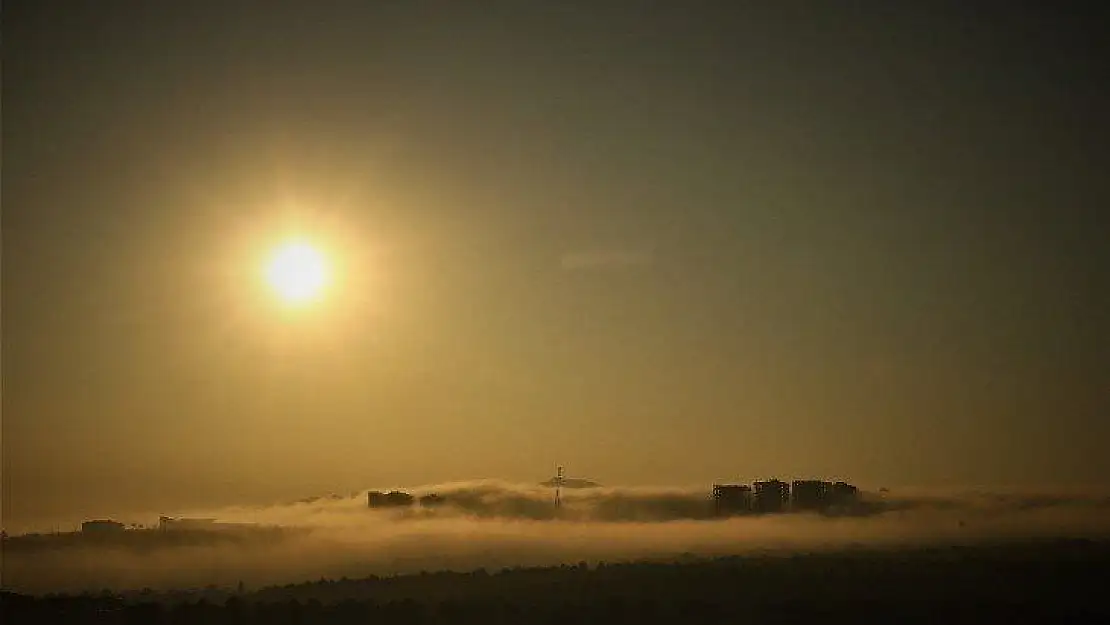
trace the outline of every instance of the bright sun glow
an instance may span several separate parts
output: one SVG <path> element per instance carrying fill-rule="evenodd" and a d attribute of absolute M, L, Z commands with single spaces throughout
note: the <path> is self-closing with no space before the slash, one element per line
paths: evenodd
<path fill-rule="evenodd" d="M 266 267 L 266 278 L 268 283 L 285 302 L 292 304 L 301 304 L 317 299 L 322 293 L 328 279 L 328 267 L 323 255 L 310 245 L 302 242 L 292 242 L 284 245 L 276 250 Z"/>

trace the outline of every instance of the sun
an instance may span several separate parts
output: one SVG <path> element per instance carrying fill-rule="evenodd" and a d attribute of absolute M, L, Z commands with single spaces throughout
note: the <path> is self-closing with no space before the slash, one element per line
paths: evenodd
<path fill-rule="evenodd" d="M 295 305 L 304 304 L 320 298 L 328 281 L 328 267 L 325 258 L 316 248 L 305 242 L 295 241 L 286 243 L 276 249 L 266 265 L 265 272 L 266 281 L 281 299 L 287 303 Z"/>

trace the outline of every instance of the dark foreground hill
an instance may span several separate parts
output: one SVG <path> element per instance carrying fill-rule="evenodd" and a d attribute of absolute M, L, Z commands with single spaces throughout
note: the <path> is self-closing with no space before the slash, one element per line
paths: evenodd
<path fill-rule="evenodd" d="M 841 623 L 879 622 L 918 623 L 1083 623 L 1110 622 L 1110 597 L 1103 587 L 1110 564 L 1110 541 L 1059 540 L 970 546 L 888 550 L 862 549 L 810 554 L 774 554 L 702 560 L 585 565 L 457 573 L 447 572 L 353 580 L 328 580 L 242 592 L 210 590 L 200 593 L 33 597 L 8 593 L 3 594 L 3 624 L 42 623 L 319 624 L 334 623 L 559 623 Z"/>

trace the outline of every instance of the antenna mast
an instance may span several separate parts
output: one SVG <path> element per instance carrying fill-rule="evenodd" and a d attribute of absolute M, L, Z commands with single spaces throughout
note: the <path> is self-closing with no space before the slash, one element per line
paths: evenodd
<path fill-rule="evenodd" d="M 556 508 L 561 508 L 561 491 L 564 480 L 564 467 L 560 465 L 561 466 L 557 466 L 557 470 L 555 482 L 555 489 L 554 504 Z"/>

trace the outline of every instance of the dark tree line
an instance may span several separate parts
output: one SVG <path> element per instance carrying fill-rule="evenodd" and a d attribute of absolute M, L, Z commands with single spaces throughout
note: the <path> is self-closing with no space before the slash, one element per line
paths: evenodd
<path fill-rule="evenodd" d="M 902 550 L 858 550 L 835 553 L 738 557 L 668 563 L 654 562 L 505 569 L 501 571 L 447 572 L 353 580 L 328 580 L 224 594 L 141 593 L 35 597 L 3 593 L 2 623 L 225 624 L 396 623 L 400 624 L 597 623 L 800 623 L 833 622 L 971 623 L 1110 622 L 1110 607 L 1103 586 L 1110 561 L 1110 543 L 1083 541 L 1050 542 Z"/>

